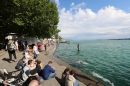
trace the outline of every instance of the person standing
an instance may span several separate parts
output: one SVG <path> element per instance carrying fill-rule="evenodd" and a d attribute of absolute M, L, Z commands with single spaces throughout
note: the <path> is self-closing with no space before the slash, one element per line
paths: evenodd
<path fill-rule="evenodd" d="M 45 44 L 44 44 L 45 51 L 45 53 L 47 49 L 47 45 Z"/>
<path fill-rule="evenodd" d="M 23 47 L 22 40 L 19 40 L 18 43 L 19 47 L 19 51 L 23 51 Z"/>
<path fill-rule="evenodd" d="M 8 39 L 5 39 L 5 51 L 7 51 Z"/>
<path fill-rule="evenodd" d="M 25 45 L 26 50 L 27 48 L 28 43 L 26 39 L 24 39 Z"/>
<path fill-rule="evenodd" d="M 15 60 L 14 59 L 15 63 L 17 58 L 16 57 L 16 52 L 15 54 L 16 47 L 13 40 L 9 40 L 7 47 L 8 52 L 10 60 L 9 62 L 12 63 L 13 62 L 12 59 L 12 54 L 14 56 Z"/>
<path fill-rule="evenodd" d="M 15 41 L 16 50 L 19 52 L 19 49 L 18 40 Z"/>
<path fill-rule="evenodd" d="M 23 41 L 22 43 L 24 54 L 26 50 L 26 48 L 25 41 Z"/>
<path fill-rule="evenodd" d="M 28 44 L 26 39 L 25 38 L 23 42 L 22 40 L 22 44 L 24 53 L 26 52 L 27 46 Z"/>

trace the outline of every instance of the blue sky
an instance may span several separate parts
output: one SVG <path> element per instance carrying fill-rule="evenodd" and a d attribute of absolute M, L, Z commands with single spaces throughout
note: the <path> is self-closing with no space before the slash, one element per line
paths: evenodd
<path fill-rule="evenodd" d="M 95 39 L 107 39 L 126 38 L 130 38 L 130 0 L 54 0 L 57 5 L 59 13 L 59 20 L 58 29 L 59 29 L 62 31 L 58 34 L 61 36 L 66 39 L 84 40 Z"/>
<path fill-rule="evenodd" d="M 60 7 L 59 5 L 60 8 L 65 7 L 66 9 L 70 9 L 70 5 L 72 2 L 76 4 L 78 4 L 84 2 L 85 4 L 84 8 L 88 8 L 92 9 L 92 11 L 96 12 L 103 7 L 108 6 L 110 5 L 123 10 L 127 12 L 130 12 L 130 0 L 66 0 L 68 1 L 64 0 L 59 0 L 60 2 Z"/>

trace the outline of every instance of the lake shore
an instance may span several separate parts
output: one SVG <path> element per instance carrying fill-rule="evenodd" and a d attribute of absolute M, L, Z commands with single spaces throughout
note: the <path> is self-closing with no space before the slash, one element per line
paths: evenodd
<path fill-rule="evenodd" d="M 75 78 L 77 79 L 80 84 L 80 86 L 106 86 L 104 85 L 91 77 L 79 70 L 73 67 L 61 60 L 55 57 L 54 54 L 56 47 L 55 45 L 52 45 L 47 48 L 47 53 L 48 53 L 47 55 L 45 51 L 40 52 L 39 56 L 38 57 L 39 61 L 40 59 L 42 63 L 43 62 L 44 67 L 48 62 L 48 61 L 52 61 L 53 63 L 53 65 L 56 69 L 56 73 L 57 73 L 56 77 L 49 80 L 45 80 L 43 84 L 43 86 L 63 86 L 61 82 L 61 75 L 65 68 L 68 67 L 68 68 L 76 70 Z M 0 68 L 3 69 L 8 69 L 6 70 L 10 72 L 15 71 L 15 67 L 17 63 L 18 62 L 9 63 L 9 57 L 7 52 L 5 51 L 0 51 L 0 66 L 1 64 Z M 16 52 L 17 60 L 17 61 L 23 57 L 23 56 L 22 52 Z M 20 72 L 16 73 L 16 76 L 18 73 Z"/>
<path fill-rule="evenodd" d="M 75 78 L 83 83 L 87 86 L 106 86 L 104 84 L 100 82 L 86 74 L 79 70 L 75 68 L 63 61 L 54 56 L 55 51 L 57 46 L 55 44 L 52 48 L 51 46 L 49 52 L 47 55 L 49 58 L 56 62 L 56 63 L 64 68 L 68 67 L 68 68 L 76 70 Z"/>

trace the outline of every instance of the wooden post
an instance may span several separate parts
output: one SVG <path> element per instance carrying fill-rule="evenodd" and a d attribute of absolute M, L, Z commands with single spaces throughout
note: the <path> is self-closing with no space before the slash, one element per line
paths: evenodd
<path fill-rule="evenodd" d="M 77 45 L 78 51 L 80 51 L 80 45 L 79 44 Z"/>

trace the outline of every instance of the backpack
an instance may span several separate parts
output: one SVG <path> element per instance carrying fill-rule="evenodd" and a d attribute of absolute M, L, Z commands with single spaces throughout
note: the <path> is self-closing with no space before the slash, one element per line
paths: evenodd
<path fill-rule="evenodd" d="M 14 51 L 16 48 L 14 44 L 10 44 L 9 49 L 9 51 Z"/>

